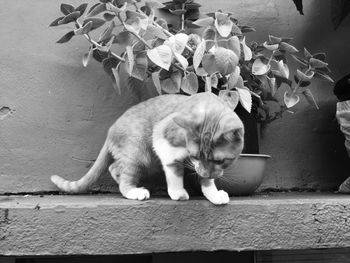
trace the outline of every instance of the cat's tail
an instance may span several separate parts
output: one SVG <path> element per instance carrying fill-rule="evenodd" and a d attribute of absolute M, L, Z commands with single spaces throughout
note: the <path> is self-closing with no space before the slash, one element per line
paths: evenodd
<path fill-rule="evenodd" d="M 106 141 L 99 154 L 95 162 L 88 172 L 80 179 L 76 181 L 69 181 L 57 175 L 51 176 L 51 180 L 57 187 L 66 192 L 71 193 L 79 193 L 87 191 L 90 185 L 95 182 L 98 178 L 104 171 L 107 167 L 110 161 L 110 156 L 107 145 L 107 141 Z"/>

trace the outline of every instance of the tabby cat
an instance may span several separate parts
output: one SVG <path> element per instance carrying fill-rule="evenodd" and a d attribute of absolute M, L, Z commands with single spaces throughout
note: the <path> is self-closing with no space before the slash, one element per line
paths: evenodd
<path fill-rule="evenodd" d="M 217 189 L 213 180 L 223 175 L 223 170 L 233 164 L 240 154 L 243 148 L 244 128 L 242 122 L 232 109 L 219 97 L 211 93 L 206 92 L 190 96 L 180 95 L 161 95 L 140 103 L 126 111 L 110 128 L 105 142 L 94 164 L 84 177 L 77 181 L 68 181 L 56 175 L 51 177 L 52 182 L 62 190 L 71 193 L 77 193 L 86 191 L 90 185 L 95 182 L 109 164 L 109 171 L 114 179 L 119 185 L 120 192 L 126 199 L 145 200 L 151 196 L 149 190 L 139 185 L 140 179 L 155 170 L 163 168 L 166 179 L 168 193 L 172 200 L 188 200 L 189 196 L 184 187 L 183 179 L 184 173 L 184 166 L 190 164 L 199 176 L 202 192 L 209 201 L 216 205 L 227 204 L 229 200 L 228 194 L 224 191 Z"/>

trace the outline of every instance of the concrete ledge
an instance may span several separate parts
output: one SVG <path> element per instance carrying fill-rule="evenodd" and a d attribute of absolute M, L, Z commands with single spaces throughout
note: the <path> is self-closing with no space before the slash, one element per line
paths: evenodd
<path fill-rule="evenodd" d="M 325 194 L 271 194 L 248 197 L 232 198 L 228 206 L 216 207 L 205 200 L 198 199 L 185 202 L 177 202 L 164 198 L 156 198 L 143 202 L 126 200 L 116 195 L 54 196 L 0 196 L 0 255 L 20 256 L 25 255 L 84 255 L 125 254 L 200 250 L 204 251 L 223 250 L 239 251 L 246 250 L 296 249 L 350 247 L 350 197 L 345 195 Z"/>

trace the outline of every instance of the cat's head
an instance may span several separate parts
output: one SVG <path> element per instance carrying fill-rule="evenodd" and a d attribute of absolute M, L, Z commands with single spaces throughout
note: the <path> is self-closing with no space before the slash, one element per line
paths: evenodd
<path fill-rule="evenodd" d="M 223 175 L 223 171 L 230 166 L 237 160 L 241 153 L 244 145 L 244 127 L 242 122 L 235 112 L 213 94 L 216 98 L 210 96 L 208 100 L 196 101 L 192 107 L 188 107 L 186 112 L 174 118 L 174 122 L 185 131 L 186 148 L 189 154 L 189 160 L 198 175 L 204 178 L 217 178 Z"/>

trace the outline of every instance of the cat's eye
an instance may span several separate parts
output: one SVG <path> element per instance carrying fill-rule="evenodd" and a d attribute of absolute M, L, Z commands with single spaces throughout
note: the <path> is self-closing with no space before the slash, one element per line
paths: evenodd
<path fill-rule="evenodd" d="M 223 158 L 225 159 L 216 160 L 212 160 L 213 163 L 217 165 L 222 165 L 226 163 L 228 163 L 234 160 L 232 159 L 234 158 Z"/>
<path fill-rule="evenodd" d="M 213 160 L 213 162 L 214 164 L 221 165 L 225 163 L 225 159 L 221 159 L 223 160 Z"/>

